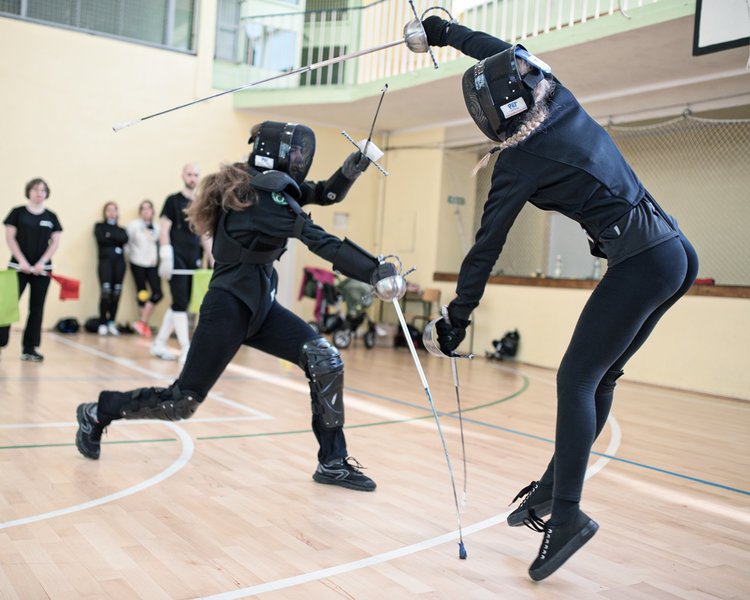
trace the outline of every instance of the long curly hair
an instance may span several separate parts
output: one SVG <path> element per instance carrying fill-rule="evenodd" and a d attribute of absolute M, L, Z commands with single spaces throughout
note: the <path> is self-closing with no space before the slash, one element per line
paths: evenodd
<path fill-rule="evenodd" d="M 195 198 L 186 211 L 186 216 L 192 229 L 199 235 L 213 235 L 219 216 L 221 211 L 242 211 L 253 205 L 256 200 L 256 195 L 250 184 L 252 177 L 248 171 L 245 163 L 223 164 L 218 172 L 210 174 L 203 178 L 199 185 Z"/>

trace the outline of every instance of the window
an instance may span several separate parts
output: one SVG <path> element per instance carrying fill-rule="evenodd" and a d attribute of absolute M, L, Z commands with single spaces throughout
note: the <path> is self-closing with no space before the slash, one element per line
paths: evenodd
<path fill-rule="evenodd" d="M 248 51 L 248 64 L 275 72 L 285 72 L 295 69 L 297 38 L 297 33 L 290 31 L 256 23 L 247 22 L 245 26 L 249 44 Z"/>
<path fill-rule="evenodd" d="M 240 58 L 240 37 L 239 33 L 241 4 L 241 0 L 219 0 L 217 8 L 217 25 L 215 55 L 216 59 L 239 62 Z"/>
<path fill-rule="evenodd" d="M 196 0 L 0 0 L 0 15 L 12 15 L 36 21 L 61 25 L 89 32 L 96 32 L 174 49 L 189 51 L 194 50 L 194 21 Z"/>

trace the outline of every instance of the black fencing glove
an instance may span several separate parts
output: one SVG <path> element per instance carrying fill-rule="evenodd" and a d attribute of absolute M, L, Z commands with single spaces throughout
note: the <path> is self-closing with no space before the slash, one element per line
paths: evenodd
<path fill-rule="evenodd" d="M 422 23 L 426 33 L 427 41 L 430 46 L 440 46 L 440 47 L 448 45 L 447 38 L 448 29 L 450 24 L 449 22 L 435 15 L 433 15 L 425 19 Z"/>
<path fill-rule="evenodd" d="M 368 168 L 370 161 L 361 151 L 355 151 L 346 158 L 341 168 L 341 173 L 348 179 L 354 181 Z"/>
<path fill-rule="evenodd" d="M 450 322 L 445 318 L 441 319 L 435 323 L 435 328 L 437 332 L 437 340 L 441 350 L 446 355 L 451 356 L 461 343 L 466 335 L 466 329 L 472 321 L 449 316 Z"/>
<path fill-rule="evenodd" d="M 390 277 L 398 275 L 398 273 L 395 264 L 390 262 L 382 262 L 371 272 L 370 281 L 371 285 L 376 286 L 377 282 Z"/>

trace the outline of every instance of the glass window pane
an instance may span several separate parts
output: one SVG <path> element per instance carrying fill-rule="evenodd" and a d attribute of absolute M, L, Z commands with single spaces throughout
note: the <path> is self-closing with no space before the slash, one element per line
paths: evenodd
<path fill-rule="evenodd" d="M 2 12 L 10 14 L 19 15 L 21 6 L 21 0 L 0 0 L 0 12 Z"/>
<path fill-rule="evenodd" d="M 194 0 L 175 0 L 175 7 L 174 29 L 172 37 L 172 42 L 171 46 L 179 49 L 190 50 L 194 49 L 194 29 L 193 25 L 194 21 Z"/>
<path fill-rule="evenodd" d="M 121 18 L 119 7 L 122 0 L 81 0 L 81 4 L 80 27 L 92 30 L 119 35 L 121 32 Z"/>
<path fill-rule="evenodd" d="M 29 0 L 27 16 L 30 18 L 68 25 L 76 25 L 75 21 L 76 13 L 76 0 Z"/>
<path fill-rule="evenodd" d="M 166 19 L 167 0 L 128 0 L 124 2 L 122 35 L 158 44 L 165 44 L 164 34 Z"/>

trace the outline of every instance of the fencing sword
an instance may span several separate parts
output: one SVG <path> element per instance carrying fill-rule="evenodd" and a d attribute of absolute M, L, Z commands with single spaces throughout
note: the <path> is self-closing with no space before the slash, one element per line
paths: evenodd
<path fill-rule="evenodd" d="M 436 408 L 434 404 L 428 384 L 402 311 L 398 300 L 405 294 L 406 290 L 405 276 L 414 271 L 415 267 L 402 274 L 402 263 L 396 255 L 379 256 L 381 263 L 392 257 L 398 264 L 397 275 L 385 278 L 377 282 L 375 286 L 375 292 L 381 300 L 392 302 L 416 367 L 436 423 L 439 436 L 441 440 L 450 477 L 457 517 L 459 537 L 459 558 L 463 560 L 467 559 L 467 552 L 463 543 L 461 516 L 452 465 Z"/>
<path fill-rule="evenodd" d="M 352 137 L 343 130 L 341 132 L 349 142 L 350 141 L 383 175 L 388 176 L 388 172 L 376 162 L 385 154 L 375 145 L 371 143 L 375 125 L 384 96 L 388 89 L 387 82 L 382 89 L 380 97 L 370 130 L 369 135 L 366 141 L 355 142 Z M 371 152 L 368 154 L 368 149 Z M 373 148 L 370 148 L 371 144 Z"/>
<path fill-rule="evenodd" d="M 432 58 L 434 66 L 438 68 L 437 63 L 427 42 L 426 33 L 417 15 L 411 0 L 410 4 L 416 19 L 408 23 L 404 28 L 404 37 L 372 48 L 356 51 L 281 73 L 259 80 L 197 99 L 129 121 L 115 124 L 112 128 L 115 133 L 124 129 L 156 117 L 222 96 L 244 90 L 274 80 L 311 71 L 368 54 L 400 45 L 405 43 L 410 50 L 419 53 L 429 52 Z"/>
<path fill-rule="evenodd" d="M 447 306 L 443 305 L 441 309 L 441 316 L 429 322 L 425 327 L 423 334 L 423 344 L 430 354 L 443 358 L 450 358 L 452 375 L 457 403 L 460 429 L 462 450 L 464 483 L 463 490 L 463 503 L 466 504 L 468 495 L 467 488 L 467 466 L 463 422 L 459 380 L 457 364 L 458 359 L 467 359 L 472 360 L 474 357 L 474 353 L 464 354 L 453 352 L 449 355 L 442 352 L 434 334 L 435 324 L 439 321 L 444 319 L 446 322 L 450 323 Z"/>

